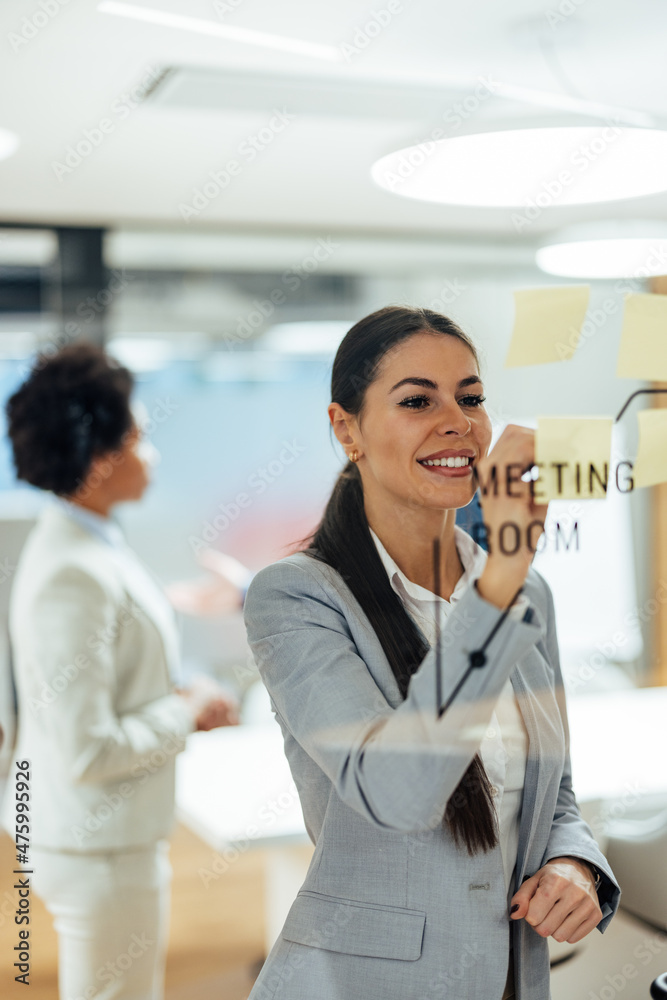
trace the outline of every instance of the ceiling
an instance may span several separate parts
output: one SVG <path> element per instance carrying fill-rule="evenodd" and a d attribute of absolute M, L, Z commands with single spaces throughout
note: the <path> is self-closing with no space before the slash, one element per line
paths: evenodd
<path fill-rule="evenodd" d="M 390 0 L 394 13 L 373 39 L 365 28 L 375 11 L 388 9 L 388 0 L 361 5 L 355 0 L 136 0 L 143 6 L 346 49 L 346 60 L 332 63 L 98 13 L 95 0 L 45 0 L 49 14 L 36 1 L 4 0 L 0 6 L 0 33 L 5 51 L 0 66 L 0 126 L 19 133 L 19 152 L 0 164 L 0 223 L 103 225 L 121 229 L 162 228 L 190 234 L 197 231 L 354 232 L 371 236 L 486 239 L 528 244 L 559 227 L 588 220 L 637 217 L 667 219 L 667 194 L 584 208 L 547 207 L 531 225 L 518 232 L 509 210 L 425 204 L 380 190 L 370 179 L 370 167 L 379 156 L 427 137 L 435 126 L 454 122 L 456 103 L 473 97 L 482 77 L 520 88 L 519 98 L 486 96 L 451 133 L 490 127 L 511 120 L 527 124 L 563 118 L 565 111 L 547 108 L 528 92 L 547 92 L 557 104 L 573 98 L 645 113 L 659 125 L 667 124 L 667 7 L 662 0 L 476 0 L 463 4 L 434 0 Z M 244 161 L 225 188 L 190 212 L 196 192 L 232 159 Z M 280 124 L 252 158 L 238 155 L 243 143 Z M 66 151 L 87 137 L 98 140 L 73 168 Z M 125 94 L 139 84 L 154 91 L 132 108 Z M 298 113 L 274 100 L 292 92 Z M 569 115 L 567 121 L 584 124 L 591 119 Z M 287 77 L 291 91 L 277 84 Z"/>

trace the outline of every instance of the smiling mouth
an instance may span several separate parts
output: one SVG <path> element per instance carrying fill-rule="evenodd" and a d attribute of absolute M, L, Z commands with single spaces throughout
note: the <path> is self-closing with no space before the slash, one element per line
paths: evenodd
<path fill-rule="evenodd" d="M 474 460 L 468 456 L 461 456 L 459 457 L 451 457 L 436 459 L 418 460 L 418 463 L 423 466 L 430 467 L 462 468 L 471 466 Z"/>

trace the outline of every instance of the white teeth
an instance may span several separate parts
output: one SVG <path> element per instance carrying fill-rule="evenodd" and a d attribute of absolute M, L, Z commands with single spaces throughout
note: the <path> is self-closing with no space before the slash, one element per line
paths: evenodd
<path fill-rule="evenodd" d="M 464 457 L 453 457 L 431 460 L 427 460 L 421 463 L 430 466 L 456 468 L 470 465 L 470 458 L 466 456 Z"/>

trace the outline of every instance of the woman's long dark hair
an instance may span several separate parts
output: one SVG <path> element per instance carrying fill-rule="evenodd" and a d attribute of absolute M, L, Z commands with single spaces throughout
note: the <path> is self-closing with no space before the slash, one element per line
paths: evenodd
<path fill-rule="evenodd" d="M 316 531 L 307 540 L 306 553 L 329 564 L 342 576 L 370 621 L 388 659 L 402 695 L 406 697 L 410 678 L 423 661 L 428 649 L 416 626 L 391 584 L 371 535 L 365 512 L 361 475 L 356 464 L 348 461 L 339 476 Z M 366 389 L 376 376 L 381 360 L 390 349 L 416 333 L 425 332 L 455 337 L 467 346 L 478 364 L 479 360 L 474 344 L 452 320 L 431 310 L 392 306 L 378 310 L 361 320 L 350 329 L 340 344 L 333 364 L 330 397 L 349 413 L 359 415 L 363 407 Z M 480 757 L 477 753 L 444 809 L 443 822 L 459 846 L 465 845 L 470 855 L 493 848 L 498 842 L 490 784 Z"/>

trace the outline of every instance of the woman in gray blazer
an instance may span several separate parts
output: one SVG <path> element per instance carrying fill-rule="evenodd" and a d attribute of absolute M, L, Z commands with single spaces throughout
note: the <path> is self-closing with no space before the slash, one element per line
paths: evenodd
<path fill-rule="evenodd" d="M 454 322 L 430 310 L 387 307 L 358 322 L 341 342 L 333 365 L 330 421 L 348 459 L 308 547 L 261 570 L 250 585 L 244 609 L 249 641 L 280 726 L 314 852 L 305 881 L 250 994 L 250 1000 L 435 1000 L 439 998 L 549 1000 L 548 937 L 576 943 L 595 927 L 603 932 L 619 903 L 619 888 L 577 806 L 571 784 L 567 725 L 551 591 L 531 563 L 547 510 L 515 472 L 534 465 L 534 433 L 510 424 L 488 457 L 491 436 L 474 345 Z M 455 522 L 456 510 L 470 503 L 478 484 L 491 545 L 488 556 Z M 438 595 L 434 594 L 433 539 L 439 539 Z M 436 637 L 440 620 L 441 675 L 437 675 Z M 501 527 L 507 536 L 517 544 L 495 545 Z"/>

